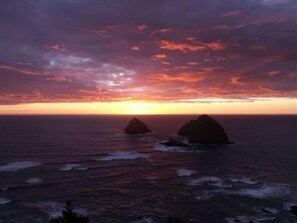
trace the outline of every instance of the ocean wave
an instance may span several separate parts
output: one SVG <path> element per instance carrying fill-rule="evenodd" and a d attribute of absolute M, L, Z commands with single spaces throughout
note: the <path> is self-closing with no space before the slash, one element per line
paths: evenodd
<path fill-rule="evenodd" d="M 196 186 L 205 185 L 203 184 L 219 187 L 219 189 L 216 189 L 200 192 L 196 198 L 202 200 L 208 199 L 218 194 L 230 195 L 241 196 L 245 196 L 249 197 L 262 199 L 269 198 L 273 197 L 274 198 L 284 197 L 290 194 L 291 190 L 289 186 L 285 184 L 269 183 L 263 183 L 261 184 L 257 182 L 251 180 L 247 178 L 233 180 L 233 182 L 245 182 L 244 186 L 237 190 L 233 190 L 231 189 L 233 185 L 226 183 L 231 180 L 224 180 L 221 178 L 213 176 L 203 176 L 196 179 L 193 179 L 188 182 L 187 185 Z M 273 212 L 273 210 L 267 209 L 267 212 Z M 237 188 L 239 187 L 234 187 Z"/>
<path fill-rule="evenodd" d="M 41 163 L 40 162 L 32 161 L 22 161 L 20 162 L 15 162 L 9 163 L 5 165 L 1 165 L 0 168 L 0 172 L 9 171 L 16 171 L 29 168 L 34 167 L 41 165 Z"/>
<path fill-rule="evenodd" d="M 277 215 L 279 212 L 277 209 L 268 207 L 254 207 L 253 210 L 258 213 L 260 214 L 269 215 Z"/>
<path fill-rule="evenodd" d="M 2 197 L 0 197 L 0 205 L 2 205 L 7 204 L 12 202 L 12 200 Z"/>
<path fill-rule="evenodd" d="M 253 216 L 238 216 L 234 218 L 227 218 L 225 219 L 227 223 L 248 223 L 252 222 L 255 223 L 259 223 L 268 221 L 272 221 L 275 220 L 275 217 L 269 217 Z"/>
<path fill-rule="evenodd" d="M 201 200 L 205 200 L 203 201 L 208 200 L 213 197 L 214 197 L 216 192 L 212 191 L 202 190 L 204 191 L 199 192 L 201 193 L 197 195 L 196 198 L 196 199 Z"/>
<path fill-rule="evenodd" d="M 33 185 L 42 183 L 42 180 L 39 178 L 32 178 L 27 180 L 26 179 L 26 183 Z"/>
<path fill-rule="evenodd" d="M 150 155 L 136 152 L 114 152 L 116 153 L 111 153 L 107 156 L 100 159 L 95 159 L 98 161 L 104 161 L 121 160 L 132 160 L 142 158 L 146 159 L 150 157 Z"/>
<path fill-rule="evenodd" d="M 153 219 L 149 217 L 145 217 L 142 219 L 130 222 L 131 223 L 155 223 L 157 222 Z"/>
<path fill-rule="evenodd" d="M 259 198 L 276 197 L 283 197 L 289 194 L 290 194 L 290 190 L 286 185 L 278 184 L 265 184 L 260 187 L 256 188 L 248 189 L 242 189 L 233 193 L 233 194 L 243 196 L 247 196 L 255 198 Z"/>
<path fill-rule="evenodd" d="M 197 179 L 194 179 L 189 182 L 188 185 L 197 186 L 205 184 L 218 187 L 221 188 L 228 188 L 232 186 L 232 185 L 223 182 L 225 181 L 221 178 L 212 176 L 204 176 Z"/>
<path fill-rule="evenodd" d="M 248 178 L 243 177 L 245 178 L 234 179 L 236 178 L 230 178 L 229 180 L 234 183 L 239 183 L 252 184 L 256 184 L 259 182 L 255 181 L 252 180 Z"/>
<path fill-rule="evenodd" d="M 192 175 L 197 171 L 184 169 L 179 169 L 178 171 L 177 169 L 177 175 L 181 177 L 190 176 Z"/>
<path fill-rule="evenodd" d="M 77 170 L 80 165 L 78 164 L 67 164 L 63 165 L 60 169 L 60 170 L 65 171 L 69 171 L 75 168 L 77 168 Z"/>
<path fill-rule="evenodd" d="M 192 179 L 188 184 L 191 185 L 201 185 L 205 183 L 212 184 L 222 184 L 223 180 L 221 178 L 212 176 L 204 176 L 196 179 Z"/>
<path fill-rule="evenodd" d="M 201 151 L 189 148 L 180 147 L 176 146 L 166 146 L 161 144 L 157 144 L 155 145 L 154 146 L 154 150 L 158 151 L 167 152 L 186 152 L 190 153 L 195 152 L 203 152 Z"/>
<path fill-rule="evenodd" d="M 77 170 L 84 171 L 90 169 L 87 167 L 78 167 Z"/>
<path fill-rule="evenodd" d="M 32 207 L 40 209 L 41 211 L 45 213 L 51 218 L 55 218 L 60 217 L 62 216 L 62 212 L 65 204 L 63 203 L 51 201 L 40 201 L 42 202 L 32 203 L 26 203 L 27 208 L 28 207 Z M 84 209 L 78 208 L 74 208 L 74 211 L 79 214 L 88 215 L 88 212 Z"/>

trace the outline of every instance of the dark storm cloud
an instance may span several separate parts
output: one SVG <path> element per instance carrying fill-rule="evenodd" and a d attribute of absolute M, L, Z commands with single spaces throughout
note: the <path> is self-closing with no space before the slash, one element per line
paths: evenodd
<path fill-rule="evenodd" d="M 218 0 L 202 1 L 171 1 L 96 0 L 26 0 L 22 1 L 4 0 L 0 2 L 0 104 L 11 104 L 33 102 L 79 101 L 111 101 L 134 100 L 171 101 L 189 100 L 205 98 L 226 98 L 247 99 L 255 97 L 296 97 L 296 8 L 296 0 L 227 0 L 223 2 Z"/>

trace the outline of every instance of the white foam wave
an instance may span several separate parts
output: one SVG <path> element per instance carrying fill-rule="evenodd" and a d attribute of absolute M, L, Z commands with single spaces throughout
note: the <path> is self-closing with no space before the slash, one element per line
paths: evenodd
<path fill-rule="evenodd" d="M 230 178 L 229 180 L 234 183 L 238 183 L 239 181 L 239 183 L 252 184 L 256 184 L 259 182 L 255 181 L 252 180 L 248 178 L 243 177 L 245 178 L 236 179 L 234 178 Z"/>
<path fill-rule="evenodd" d="M 40 162 L 32 161 L 23 161 L 19 162 L 15 162 L 4 165 L 1 165 L 0 168 L 0 172 L 9 171 L 16 171 L 29 168 L 34 167 L 41 165 L 41 163 Z"/>
<path fill-rule="evenodd" d="M 48 214 L 50 218 L 56 218 L 62 216 L 62 212 L 64 207 L 64 204 L 62 203 L 50 201 L 40 201 L 42 202 L 32 203 L 26 203 L 28 207 L 36 207 L 40 209 L 43 212 Z M 86 210 L 79 208 L 74 208 L 74 211 L 79 214 L 88 215 L 88 213 Z"/>
<path fill-rule="evenodd" d="M 274 215 L 278 214 L 279 212 L 277 209 L 268 207 L 254 207 L 253 210 L 258 213 L 260 214 L 271 215 L 273 214 Z"/>
<path fill-rule="evenodd" d="M 234 218 L 227 218 L 225 219 L 227 223 L 248 223 L 252 222 L 255 223 L 259 223 L 268 221 L 272 221 L 275 220 L 275 217 L 269 217 L 253 216 L 238 216 Z"/>
<path fill-rule="evenodd" d="M 80 166 L 79 164 L 67 164 L 63 165 L 60 169 L 60 170 L 65 171 L 69 171 Z"/>
<path fill-rule="evenodd" d="M 223 180 L 221 178 L 212 176 L 204 176 L 197 179 L 194 179 L 189 182 L 189 185 L 201 185 L 205 183 L 212 184 L 218 184 L 222 185 Z"/>
<path fill-rule="evenodd" d="M 158 144 L 154 146 L 154 150 L 158 151 L 169 152 L 190 152 L 188 149 L 188 151 L 181 147 L 167 146 L 160 144 Z"/>
<path fill-rule="evenodd" d="M 39 178 L 33 178 L 29 179 L 25 182 L 32 185 L 43 183 L 41 182 L 43 181 Z"/>
<path fill-rule="evenodd" d="M 12 200 L 2 197 L 0 197 L 0 205 L 8 204 L 8 203 L 12 202 Z"/>
<path fill-rule="evenodd" d="M 179 169 L 178 171 L 177 169 L 177 175 L 181 177 L 190 176 L 192 175 L 197 171 L 184 169 Z"/>
<path fill-rule="evenodd" d="M 138 220 L 130 222 L 132 223 L 155 223 L 156 221 L 151 218 L 147 217 L 143 217 L 145 218 Z"/>
<path fill-rule="evenodd" d="M 120 160 L 132 160 L 142 158 L 146 159 L 150 157 L 148 154 L 146 154 L 135 152 L 114 152 L 116 153 L 111 153 L 107 156 L 100 159 L 97 159 L 97 161 L 103 161 Z"/>
<path fill-rule="evenodd" d="M 236 192 L 232 192 L 236 195 L 253 197 L 254 198 L 258 198 L 277 197 L 283 197 L 289 194 L 290 193 L 290 189 L 286 186 L 284 185 L 280 185 L 274 184 L 272 185 L 262 185 L 261 187 L 250 189 L 242 189 Z"/>
<path fill-rule="evenodd" d="M 80 167 L 76 169 L 79 169 L 77 170 L 84 171 L 90 169 L 87 167 Z"/>
<path fill-rule="evenodd" d="M 262 199 L 273 197 L 273 198 L 284 197 L 291 193 L 289 186 L 285 184 L 269 183 L 265 183 L 260 185 L 256 187 L 258 183 L 253 183 L 248 180 L 244 179 L 244 181 L 248 181 L 247 185 L 252 185 L 248 187 L 246 186 L 241 189 L 237 190 L 232 190 L 232 185 L 227 184 L 224 180 L 218 177 L 212 176 L 204 176 L 196 179 L 193 179 L 187 183 L 188 185 L 197 186 L 206 184 L 215 186 L 220 188 L 218 189 L 210 190 L 206 192 L 205 191 L 201 194 L 197 196 L 197 199 L 208 199 L 216 194 L 234 195 L 241 196 L 245 196 Z M 273 213 L 274 211 L 269 209 L 265 209 Z M 286 203 L 286 207 L 288 210 L 289 205 Z M 241 181 L 243 179 L 240 179 L 240 183 Z"/>

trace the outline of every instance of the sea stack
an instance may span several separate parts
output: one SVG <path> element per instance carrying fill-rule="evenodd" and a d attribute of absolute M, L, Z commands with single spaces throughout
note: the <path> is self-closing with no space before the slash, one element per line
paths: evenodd
<path fill-rule="evenodd" d="M 178 135 L 184 136 L 188 136 L 189 143 L 213 144 L 230 144 L 230 142 L 226 133 L 222 126 L 216 121 L 214 119 L 207 115 L 201 115 L 198 119 L 194 120 L 192 120 L 181 127 L 182 128 L 178 131 Z"/>
<path fill-rule="evenodd" d="M 133 118 L 125 129 L 124 129 L 126 134 L 141 134 L 150 133 L 151 131 L 143 122 L 136 118 Z"/>

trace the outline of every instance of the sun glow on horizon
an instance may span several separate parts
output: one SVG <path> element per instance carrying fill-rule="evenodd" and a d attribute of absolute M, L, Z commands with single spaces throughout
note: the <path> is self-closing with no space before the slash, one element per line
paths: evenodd
<path fill-rule="evenodd" d="M 297 114 L 297 99 L 279 98 L 271 98 L 267 99 L 241 100 L 212 99 L 192 100 L 188 102 L 166 102 L 162 103 L 150 102 L 97 102 L 71 103 L 39 103 L 10 105 L 0 105 L 0 115 L 79 115 L 130 115 L 143 114 L 147 115 L 164 114 L 199 114 L 203 113 L 212 114 Z"/>

